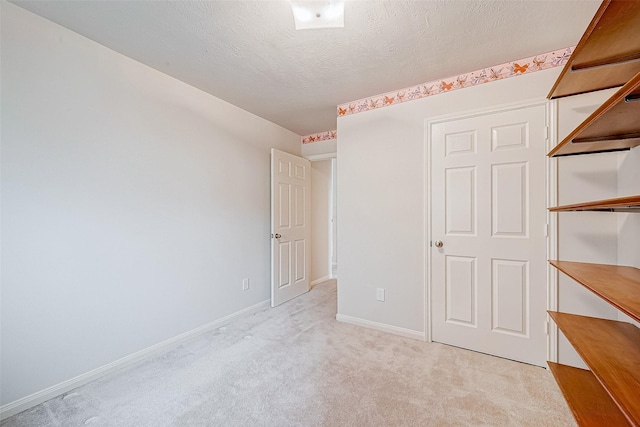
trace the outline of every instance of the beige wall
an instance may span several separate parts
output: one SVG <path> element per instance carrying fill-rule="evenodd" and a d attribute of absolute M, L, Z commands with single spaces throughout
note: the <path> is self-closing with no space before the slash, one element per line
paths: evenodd
<path fill-rule="evenodd" d="M 307 157 L 319 156 L 329 154 L 335 154 L 337 151 L 337 139 L 333 139 L 333 140 L 314 142 L 313 143 L 301 144 L 301 150 L 302 156 Z"/>
<path fill-rule="evenodd" d="M 340 163 L 338 174 L 338 211 L 340 226 L 338 230 L 340 278 L 338 289 L 338 319 L 418 338 L 425 336 L 425 283 L 429 275 L 426 260 L 429 252 L 425 250 L 425 184 L 425 119 L 545 97 L 561 70 L 557 68 L 446 93 L 371 111 L 338 118 L 338 156 Z M 563 260 L 638 265 L 638 243 L 640 239 L 640 215 L 581 212 L 558 214 L 559 228 L 558 254 Z M 638 193 L 639 148 L 629 153 L 607 153 L 563 158 L 549 163 L 558 169 L 558 203 L 563 204 Z M 584 315 L 613 318 L 619 317 L 617 310 L 563 275 L 559 273 L 558 300 L 560 310 Z M 556 104 L 557 116 L 552 118 L 560 140 L 611 95 L 611 90 L 561 99 Z M 559 362 L 581 366 L 581 359 L 560 334 Z M 386 299 L 383 304 L 376 302 L 376 288 L 386 288 Z"/>
<path fill-rule="evenodd" d="M 270 294 L 270 148 L 300 155 L 300 136 L 111 50 L 3 0 L 1 6 L 2 221 L 1 392 L 2 404 L 13 402 L 200 327 L 267 301 Z M 242 291 L 242 278 L 250 278 L 250 290 Z"/>

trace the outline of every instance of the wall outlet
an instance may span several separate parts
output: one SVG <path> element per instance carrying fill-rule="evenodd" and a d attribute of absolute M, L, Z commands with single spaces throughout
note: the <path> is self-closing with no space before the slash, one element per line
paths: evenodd
<path fill-rule="evenodd" d="M 248 290 L 249 288 L 249 278 L 244 278 L 242 282 L 242 289 L 244 290 Z"/>
<path fill-rule="evenodd" d="M 385 289 L 383 288 L 377 288 L 376 291 L 376 300 L 384 302 L 385 300 Z"/>

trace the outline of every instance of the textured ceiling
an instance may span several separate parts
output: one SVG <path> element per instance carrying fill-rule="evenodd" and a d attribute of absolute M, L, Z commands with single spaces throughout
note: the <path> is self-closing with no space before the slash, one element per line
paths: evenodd
<path fill-rule="evenodd" d="M 369 1 L 347 0 L 345 6 L 345 28 L 295 31 L 289 0 L 262 1 L 14 1 L 16 4 L 123 54 L 302 135 L 336 129 L 336 105 L 361 98 L 522 58 L 577 44 L 583 32 L 600 4 L 599 0 L 559 1 L 530 0 L 486 1 Z"/>

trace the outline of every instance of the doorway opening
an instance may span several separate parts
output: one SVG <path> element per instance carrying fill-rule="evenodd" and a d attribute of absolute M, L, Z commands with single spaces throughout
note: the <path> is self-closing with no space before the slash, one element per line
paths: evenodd
<path fill-rule="evenodd" d="M 335 157 L 312 160 L 311 165 L 311 274 L 310 278 L 312 286 L 333 278 L 337 278 L 337 199 L 336 195 L 337 183 L 337 162 Z"/>

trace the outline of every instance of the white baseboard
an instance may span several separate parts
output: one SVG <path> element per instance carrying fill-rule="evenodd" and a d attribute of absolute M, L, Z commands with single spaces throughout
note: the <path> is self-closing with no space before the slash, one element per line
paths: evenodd
<path fill-rule="evenodd" d="M 327 275 L 311 282 L 310 285 L 312 287 L 316 285 L 324 282 L 333 278 L 332 277 L 331 275 Z"/>
<path fill-rule="evenodd" d="M 376 330 L 393 334 L 416 340 L 424 341 L 425 336 L 424 332 L 417 331 L 386 324 L 363 319 L 345 315 L 337 314 L 336 319 L 338 321 Z"/>
<path fill-rule="evenodd" d="M 3 420 L 73 389 L 133 364 L 142 360 L 167 351 L 186 340 L 221 326 L 235 319 L 261 310 L 270 307 L 270 300 L 266 300 L 189 331 L 117 360 L 98 368 L 12 402 L 0 407 L 0 420 Z"/>

